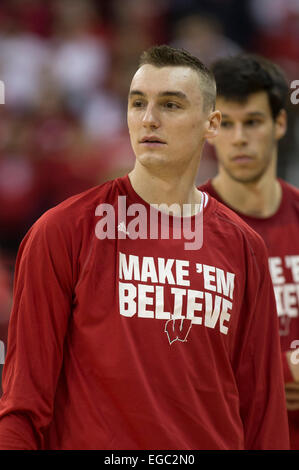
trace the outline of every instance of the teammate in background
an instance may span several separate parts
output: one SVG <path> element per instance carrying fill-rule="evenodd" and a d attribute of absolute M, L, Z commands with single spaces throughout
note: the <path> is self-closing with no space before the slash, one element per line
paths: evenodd
<path fill-rule="evenodd" d="M 216 138 L 211 142 L 215 147 L 218 160 L 218 174 L 200 188 L 233 210 L 264 239 L 268 250 L 270 271 L 274 287 L 278 313 L 287 405 L 290 429 L 291 447 L 299 450 L 299 374 L 298 353 L 295 349 L 299 341 L 299 190 L 277 177 L 278 142 L 285 134 L 287 127 L 286 102 L 288 95 L 288 86 L 283 73 L 278 66 L 264 58 L 249 54 L 244 54 L 235 57 L 218 60 L 212 66 L 217 86 L 217 96 L 216 105 L 222 114 L 221 128 Z"/>
<path fill-rule="evenodd" d="M 196 188 L 195 179 L 204 142 L 216 135 L 220 125 L 221 114 L 214 109 L 216 90 L 214 79 L 209 70 L 190 53 L 159 45 L 144 53 L 130 87 L 128 103 L 128 128 L 137 163 L 129 174 L 71 198 L 47 212 L 35 223 L 21 244 L 16 265 L 14 304 L 8 332 L 8 347 L 3 376 L 4 393 L 0 403 L 0 449 L 288 449 L 289 441 L 275 300 L 269 271 L 265 244 L 259 236 L 231 211 Z M 190 233 L 177 237 L 173 229 L 187 222 L 197 229 L 193 231 L 195 239 L 202 228 L 203 244 L 190 242 Z M 145 233 L 152 212 L 158 217 L 158 237 Z M 183 203 L 190 214 L 180 218 Z M 167 227 L 171 233 L 169 239 L 164 235 Z M 127 212 L 122 211 L 125 200 Z"/>

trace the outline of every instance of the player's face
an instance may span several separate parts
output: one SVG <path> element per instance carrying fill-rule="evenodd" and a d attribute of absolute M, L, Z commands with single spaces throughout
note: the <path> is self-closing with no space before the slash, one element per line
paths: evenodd
<path fill-rule="evenodd" d="M 190 162 L 198 162 L 204 140 L 209 132 L 210 124 L 210 112 L 203 112 L 203 100 L 199 75 L 189 67 L 175 66 L 160 68 L 146 64 L 137 71 L 132 81 L 129 94 L 128 109 L 128 125 L 132 146 L 138 162 L 149 168 L 153 166 L 157 168 L 175 166 L 178 170 Z"/>
<path fill-rule="evenodd" d="M 268 169 L 275 164 L 274 160 L 276 156 L 277 142 L 285 133 L 285 114 L 281 113 L 274 122 L 271 112 L 270 106 L 266 92 L 259 92 L 250 95 L 245 103 L 241 103 L 233 101 L 227 100 L 221 97 L 217 98 L 216 103 L 217 109 L 221 110 L 222 116 L 221 127 L 216 137 L 213 141 L 216 151 L 218 159 L 220 172 L 223 171 L 236 181 L 245 183 L 258 181 L 263 175 L 267 174 Z"/>

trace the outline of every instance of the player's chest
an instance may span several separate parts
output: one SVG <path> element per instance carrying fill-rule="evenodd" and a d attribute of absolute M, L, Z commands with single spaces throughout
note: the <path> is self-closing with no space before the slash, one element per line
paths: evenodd
<path fill-rule="evenodd" d="M 118 318 L 122 320 L 161 323 L 165 324 L 170 321 L 186 319 L 186 324 L 196 328 L 202 327 L 215 330 L 222 335 L 227 335 L 231 325 L 239 315 L 244 289 L 244 279 L 240 272 L 240 267 L 234 260 L 226 258 L 220 248 L 216 252 L 213 246 L 207 244 L 199 250 L 185 250 L 180 240 L 134 240 L 124 239 L 104 244 L 99 243 L 94 246 L 88 262 L 86 263 L 76 290 L 76 306 L 89 304 L 89 315 L 104 321 L 111 321 Z"/>

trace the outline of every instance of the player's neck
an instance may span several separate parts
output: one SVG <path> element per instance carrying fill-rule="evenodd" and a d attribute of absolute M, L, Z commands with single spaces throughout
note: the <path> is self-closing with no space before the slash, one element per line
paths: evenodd
<path fill-rule="evenodd" d="M 135 192 L 144 200 L 150 204 L 166 204 L 167 206 L 176 205 L 182 210 L 184 204 L 189 204 L 190 212 L 183 213 L 186 215 L 192 215 L 197 212 L 198 206 L 201 202 L 201 194 L 195 186 L 194 175 L 189 178 L 185 175 L 170 176 L 168 175 L 154 174 L 139 166 L 135 167 L 129 174 L 130 181 Z M 180 215 L 178 210 L 178 214 L 173 211 L 174 215 Z"/>
<path fill-rule="evenodd" d="M 212 179 L 212 185 L 223 201 L 235 210 L 246 215 L 264 218 L 269 217 L 275 214 L 280 204 L 282 196 L 282 190 L 275 173 L 271 174 L 263 175 L 258 181 L 244 184 L 234 180 L 230 176 L 224 172 L 220 172 L 216 177 Z"/>

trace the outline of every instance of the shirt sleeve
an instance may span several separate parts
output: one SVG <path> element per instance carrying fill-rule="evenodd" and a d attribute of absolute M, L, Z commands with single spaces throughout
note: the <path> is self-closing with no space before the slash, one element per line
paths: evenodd
<path fill-rule="evenodd" d="M 240 327 L 238 333 L 239 340 L 235 358 L 236 372 L 236 379 L 239 391 L 240 401 L 240 412 L 244 427 L 245 450 L 266 450 L 289 449 L 289 439 L 288 422 L 285 397 L 277 312 L 273 288 L 267 263 L 266 249 L 263 242 L 248 256 L 246 290 L 243 302 L 243 318 L 240 322 Z"/>
<path fill-rule="evenodd" d="M 73 277 L 71 251 L 71 241 L 67 239 L 62 223 L 48 212 L 31 229 L 21 243 L 17 258 L 15 272 L 13 306 L 8 331 L 7 353 L 3 373 L 3 393 L 0 403 L 0 449 L 43 449 L 43 433 L 50 423 L 52 417 L 54 396 L 62 362 L 64 341 L 71 310 Z"/>

